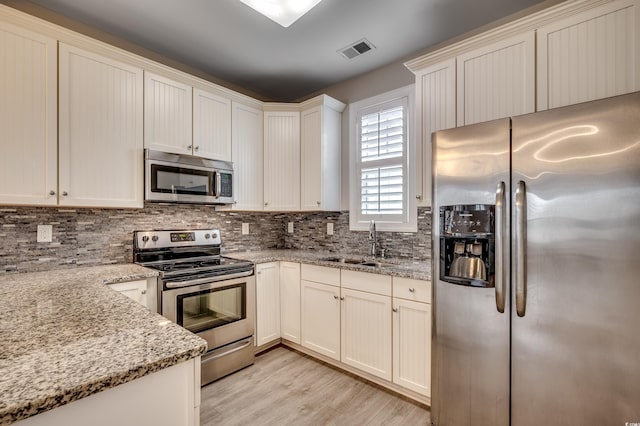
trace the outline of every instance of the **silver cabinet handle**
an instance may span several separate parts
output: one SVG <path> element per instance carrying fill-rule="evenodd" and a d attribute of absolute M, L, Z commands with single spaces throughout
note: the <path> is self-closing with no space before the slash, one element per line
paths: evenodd
<path fill-rule="evenodd" d="M 398 308 L 392 308 L 392 310 L 395 314 L 396 313 L 398 312 Z"/>
<path fill-rule="evenodd" d="M 49 193 L 49 195 L 53 196 L 54 195 L 57 193 L 53 190 L 52 189 Z"/>
<path fill-rule="evenodd" d="M 67 191 L 63 191 L 62 194 L 64 196 L 68 196 L 68 192 Z"/>
<path fill-rule="evenodd" d="M 495 226 L 496 230 L 495 247 L 495 292 L 496 306 L 499 313 L 504 313 L 505 306 L 506 280 L 504 266 L 505 268 L 504 257 L 505 253 L 504 246 L 504 239 L 506 222 L 505 211 L 505 182 L 500 182 L 497 186 L 496 192 L 495 213 Z"/>
<path fill-rule="evenodd" d="M 334 299 L 337 300 L 339 299 L 339 296 L 335 295 L 334 294 Z"/>
<path fill-rule="evenodd" d="M 524 181 L 518 181 L 517 188 L 515 193 L 516 215 L 516 230 L 515 234 L 516 244 L 516 260 L 515 264 L 516 286 L 516 309 L 518 317 L 524 317 L 526 308 L 526 230 L 526 213 L 527 209 L 526 202 L 526 186 Z"/>
<path fill-rule="evenodd" d="M 408 288 L 409 292 L 414 293 L 415 292 L 415 288 L 409 288 L 409 290 Z"/>

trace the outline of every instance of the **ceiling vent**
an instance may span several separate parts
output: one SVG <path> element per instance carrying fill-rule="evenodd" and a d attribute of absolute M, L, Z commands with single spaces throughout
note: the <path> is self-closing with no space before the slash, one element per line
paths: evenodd
<path fill-rule="evenodd" d="M 337 52 L 347 59 L 352 59 L 356 57 L 360 56 L 376 48 L 371 42 L 364 38 L 342 49 Z"/>

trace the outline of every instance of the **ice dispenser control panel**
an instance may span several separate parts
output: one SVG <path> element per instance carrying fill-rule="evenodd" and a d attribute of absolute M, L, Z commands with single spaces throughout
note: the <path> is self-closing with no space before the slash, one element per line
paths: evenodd
<path fill-rule="evenodd" d="M 495 220 L 494 215 L 495 205 L 452 205 L 440 207 L 440 265 L 439 270 L 440 280 L 454 284 L 481 287 L 493 287 L 495 272 L 495 247 L 494 232 Z"/>

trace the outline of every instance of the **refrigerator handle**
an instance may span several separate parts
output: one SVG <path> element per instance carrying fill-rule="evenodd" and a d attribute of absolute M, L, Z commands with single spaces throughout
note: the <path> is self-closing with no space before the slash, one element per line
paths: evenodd
<path fill-rule="evenodd" d="M 505 289 L 506 283 L 504 265 L 504 240 L 506 220 L 505 219 L 505 183 L 501 182 L 497 185 L 495 209 L 496 214 L 495 223 L 496 230 L 495 247 L 495 290 L 496 306 L 499 313 L 504 313 L 505 305 Z"/>
<path fill-rule="evenodd" d="M 526 215 L 527 209 L 526 186 L 524 181 L 519 181 L 515 192 L 516 218 L 516 230 L 515 234 L 516 244 L 516 260 L 515 264 L 516 284 L 516 309 L 518 317 L 522 317 L 525 315 L 527 291 L 526 278 Z"/>

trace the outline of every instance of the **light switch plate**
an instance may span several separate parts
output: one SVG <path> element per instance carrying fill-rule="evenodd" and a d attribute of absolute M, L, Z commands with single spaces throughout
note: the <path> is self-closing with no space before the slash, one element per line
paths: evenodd
<path fill-rule="evenodd" d="M 52 229 L 53 229 L 52 225 L 37 225 L 37 242 L 52 242 Z"/>
<path fill-rule="evenodd" d="M 249 223 L 242 223 L 242 235 L 248 235 L 249 233 Z"/>
<path fill-rule="evenodd" d="M 293 233 L 294 231 L 294 223 L 292 222 L 288 222 L 287 232 L 289 233 Z"/>
<path fill-rule="evenodd" d="M 334 228 L 333 223 L 329 222 L 328 224 L 327 222 L 327 235 L 333 235 L 334 233 Z"/>

